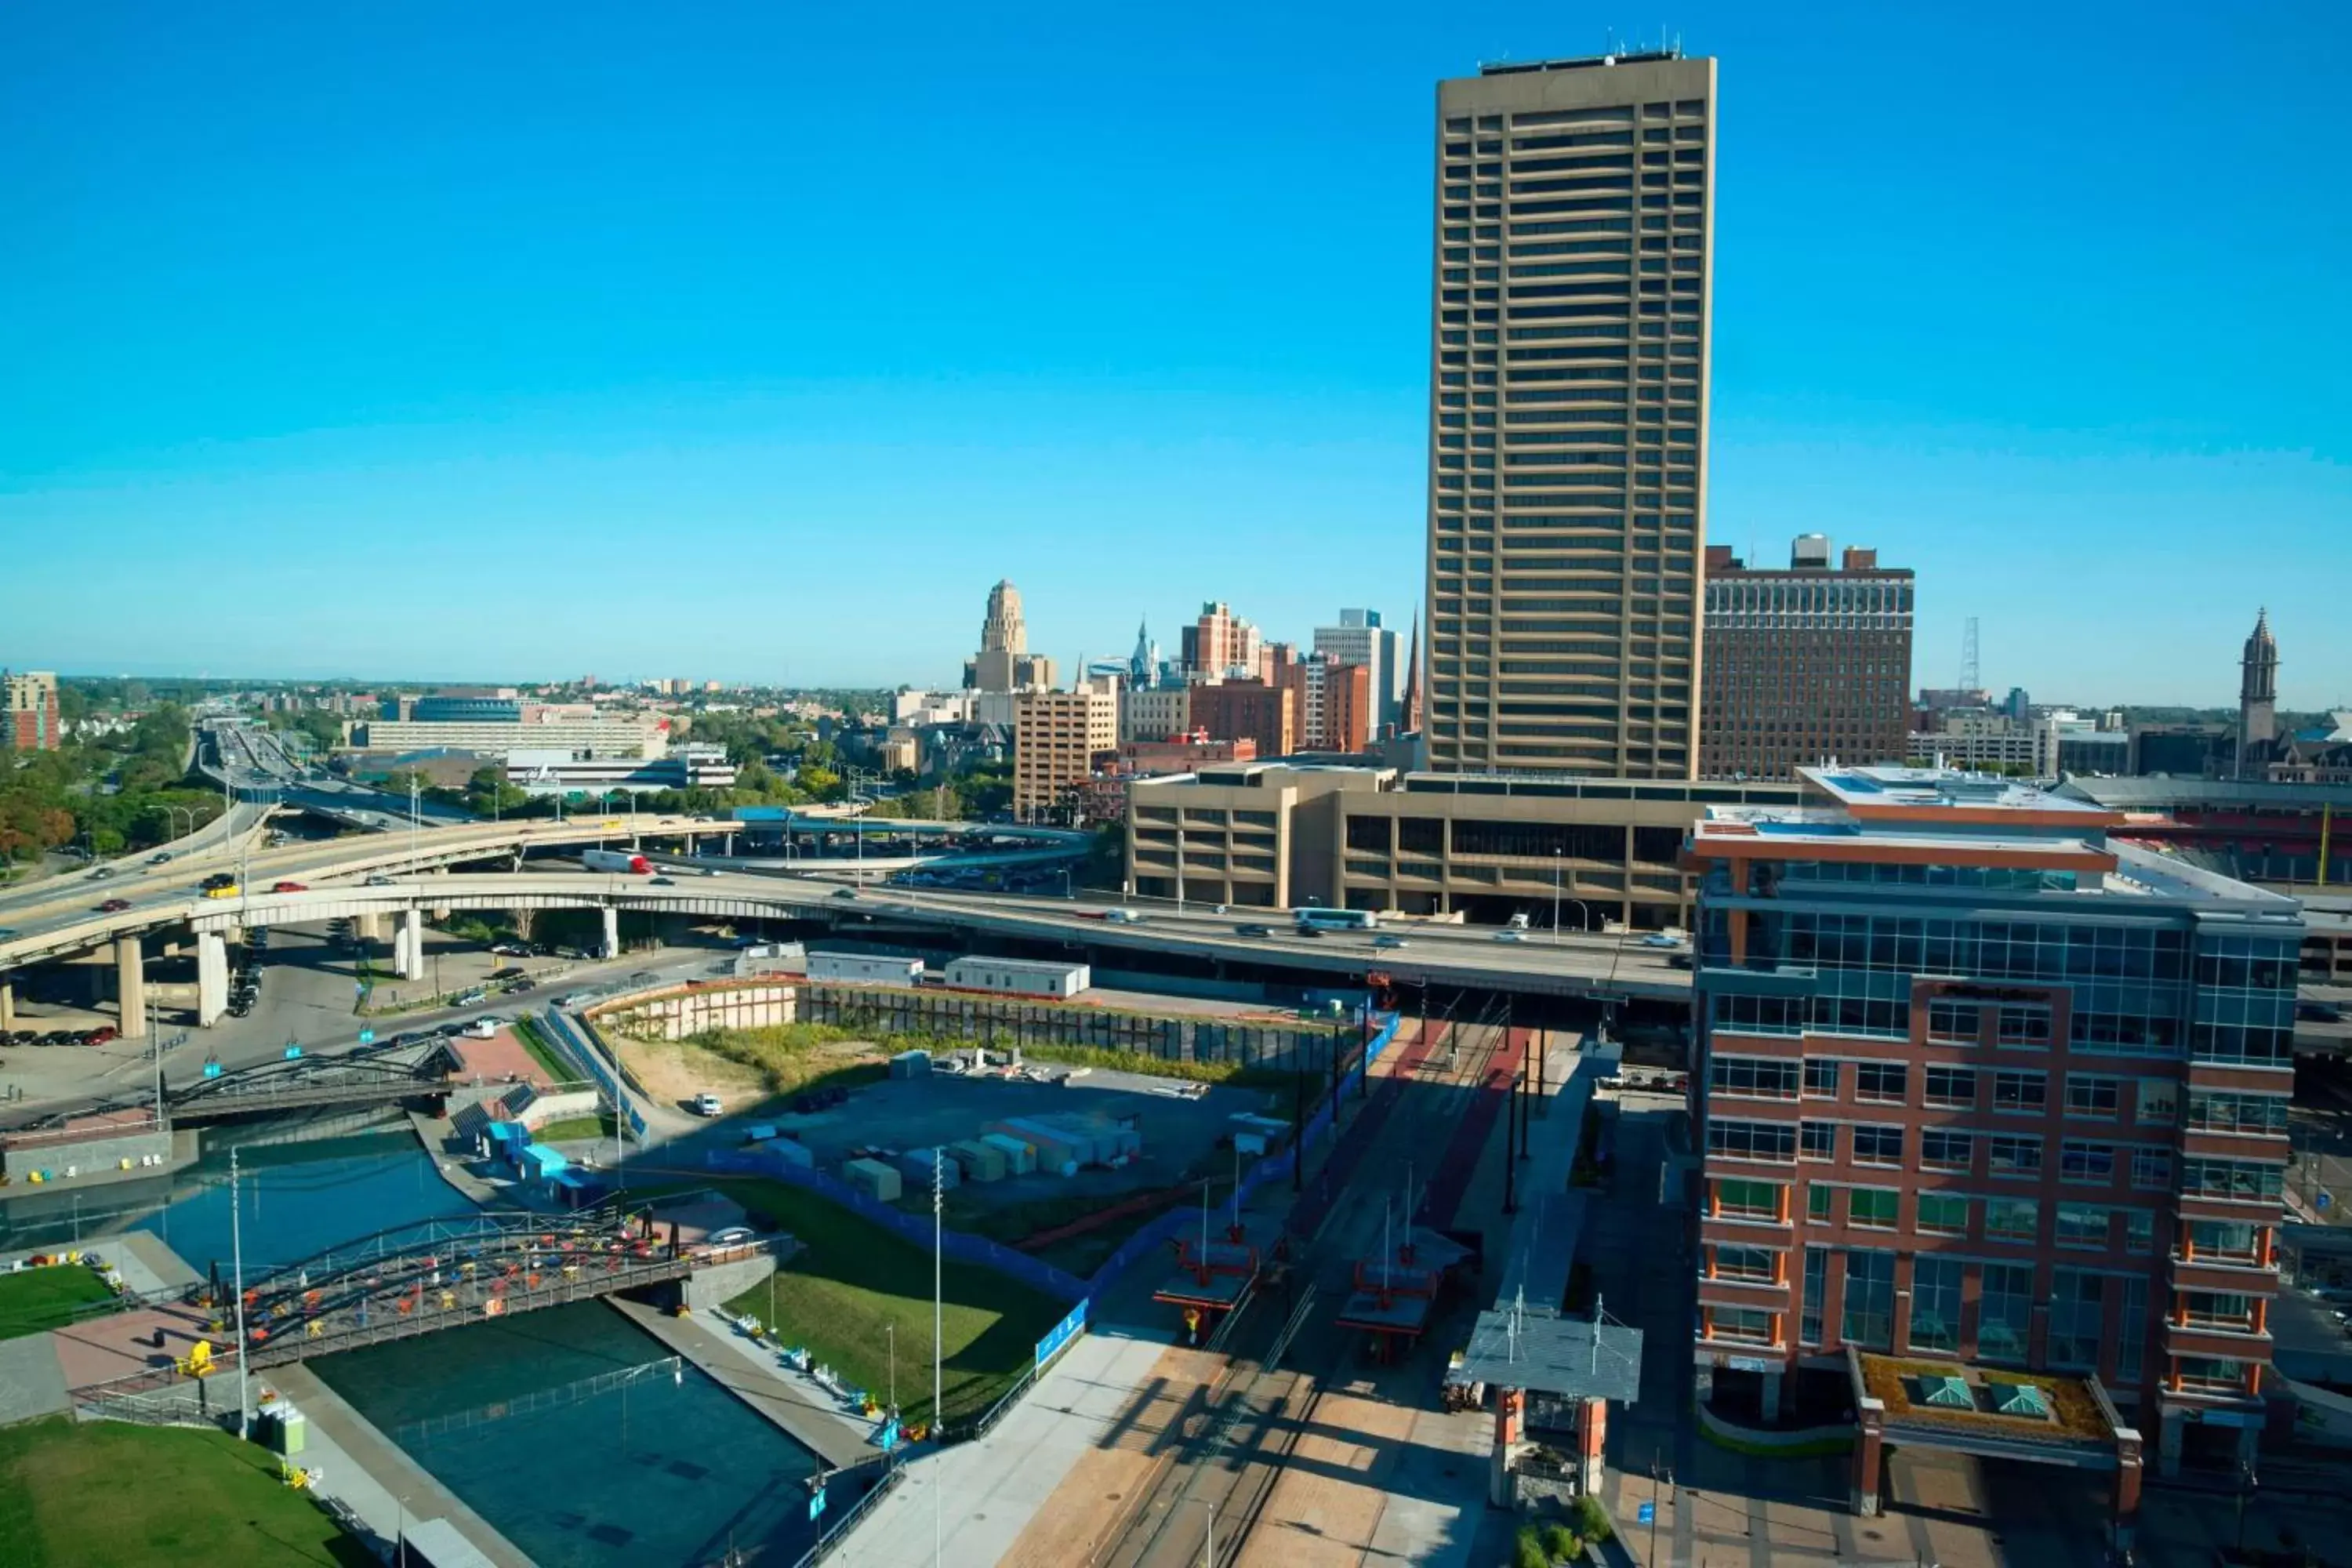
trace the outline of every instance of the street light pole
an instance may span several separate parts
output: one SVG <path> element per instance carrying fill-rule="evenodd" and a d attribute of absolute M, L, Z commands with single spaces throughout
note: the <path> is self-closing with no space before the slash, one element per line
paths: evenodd
<path fill-rule="evenodd" d="M 941 1436 L 943 1407 L 943 1363 L 942 1342 L 943 1311 L 943 1148 L 934 1144 L 933 1199 L 934 1230 L 934 1400 L 929 1428 L 935 1446 L 933 1486 L 934 1504 L 934 1568 L 940 1568 L 943 1561 L 943 1473 L 945 1448 Z"/>
<path fill-rule="evenodd" d="M 250 1436 L 250 1408 L 247 1373 L 247 1344 L 243 1283 L 241 1238 L 241 1195 L 239 1186 L 239 1152 L 233 1148 L 231 1161 L 233 1288 L 236 1293 L 235 1318 L 237 1338 L 237 1361 L 239 1418 L 238 1435 L 241 1439 Z"/>
<path fill-rule="evenodd" d="M 1551 926 L 1553 945 L 1559 945 L 1561 941 L 1559 922 L 1563 861 L 1562 850 L 1556 847 L 1553 853 L 1555 867 Z"/>

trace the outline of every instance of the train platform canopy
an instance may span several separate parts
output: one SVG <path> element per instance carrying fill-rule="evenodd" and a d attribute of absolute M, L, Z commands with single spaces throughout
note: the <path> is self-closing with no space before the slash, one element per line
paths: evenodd
<path fill-rule="evenodd" d="M 1417 1335 L 1424 1330 L 1435 1304 L 1433 1298 L 1426 1294 L 1389 1293 L 1384 1299 L 1380 1292 L 1359 1290 L 1352 1292 L 1334 1321 L 1339 1327 L 1379 1333 Z"/>
<path fill-rule="evenodd" d="M 1581 1191 L 1570 1190 L 1541 1194 L 1522 1213 L 1513 1228 L 1496 1302 L 1498 1309 L 1521 1308 L 1528 1314 L 1557 1315 L 1562 1310 L 1586 1215 L 1588 1197 Z"/>
<path fill-rule="evenodd" d="M 1400 1242 L 1393 1261 L 1402 1266 L 1444 1272 L 1460 1265 L 1472 1255 L 1472 1247 L 1437 1230 L 1417 1226 L 1409 1230 Z M 1377 1268 L 1378 1260 L 1376 1254 L 1368 1266 Z"/>
<path fill-rule="evenodd" d="M 1639 1396 L 1643 1332 L 1617 1323 L 1506 1310 L 1480 1312 L 1458 1370 L 1465 1381 L 1549 1394 L 1564 1399 L 1601 1399 L 1630 1405 Z"/>
<path fill-rule="evenodd" d="M 1153 1295 L 1153 1301 L 1223 1310 L 1234 1307 L 1255 1276 L 1234 1273 L 1213 1273 L 1203 1279 L 1196 1273 L 1187 1271 L 1171 1277 Z"/>

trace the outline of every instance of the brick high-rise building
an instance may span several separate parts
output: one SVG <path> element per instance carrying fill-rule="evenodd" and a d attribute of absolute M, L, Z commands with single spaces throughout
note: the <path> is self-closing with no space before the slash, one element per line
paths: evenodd
<path fill-rule="evenodd" d="M 1924 769 L 1804 769 L 1810 808 L 1712 807 L 1695 827 L 1685 856 L 1702 873 L 1696 960 L 1700 1053 L 1694 1099 L 1705 1182 L 1695 1354 L 1708 1379 L 1760 1379 L 1763 1404 L 1779 1405 L 1790 1373 L 1848 1377 L 1846 1355 L 1935 1358 L 1957 1369 L 1921 1389 L 1932 1405 L 1977 1413 L 2012 1384 L 1986 1384 L 1977 1367 L 2026 1369 L 2053 1380 L 2097 1378 L 2171 1466 L 2187 1447 L 2235 1468 L 2264 1423 L 2288 1131 L 2300 905 L 2116 837 L 2126 814 L 1986 776 Z M 1856 1496 L 1875 1498 L 1878 1444 L 1867 1416 L 1856 1464 Z M 2009 1436 L 1957 1413 L 1936 1428 L 1964 1447 L 1972 1429 L 1998 1446 Z"/>
<path fill-rule="evenodd" d="M 1088 683 L 1073 691 L 1024 691 L 1013 697 L 1013 808 L 1016 821 L 1037 822 L 1050 820 L 1061 805 L 1066 790 L 1084 784 L 1091 775 L 1096 756 L 1118 746 L 1118 698 L 1113 686 Z"/>
<path fill-rule="evenodd" d="M 60 710 L 56 673 L 46 671 L 0 672 L 0 717 L 5 720 L 0 733 L 11 748 L 26 751 L 58 749 L 61 741 Z"/>
<path fill-rule="evenodd" d="M 1265 674 L 1265 647 L 1261 633 L 1253 624 L 1234 615 L 1225 602 L 1206 602 L 1194 624 L 1181 629 L 1181 658 L 1189 678 L 1196 681 L 1219 680 L 1234 676 L 1260 679 Z"/>
<path fill-rule="evenodd" d="M 1195 686 L 1191 692 L 1191 714 L 1193 727 L 1213 740 L 1255 741 L 1256 758 L 1274 759 L 1286 756 L 1297 749 L 1298 721 L 1297 692 L 1287 688 L 1255 680 L 1234 680 Z"/>
<path fill-rule="evenodd" d="M 1662 52 L 1486 67 L 1477 77 L 1441 82 L 1437 113 L 1428 552 L 1427 749 L 1438 771 L 1544 771 L 1634 778 L 1694 776 L 1699 655 L 1698 564 L 1705 536 L 1716 62 Z"/>
<path fill-rule="evenodd" d="M 1700 721 L 1700 773 L 1705 778 L 1787 778 L 1800 766 L 1824 763 L 1895 763 L 1908 759 L 1915 575 L 1909 569 L 1879 567 L 1874 551 L 1849 547 L 1834 566 L 1826 537 L 1808 534 L 1796 540 L 1787 571 L 1748 566 L 1722 544 L 1707 547 L 1705 577 L 1705 655 Z"/>

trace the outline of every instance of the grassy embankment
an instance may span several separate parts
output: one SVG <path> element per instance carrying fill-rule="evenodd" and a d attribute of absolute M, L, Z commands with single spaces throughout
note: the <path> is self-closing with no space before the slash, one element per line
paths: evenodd
<path fill-rule="evenodd" d="M 253 1568 L 257 1564 L 312 1563 L 358 1567 L 375 1560 L 302 1493 L 280 1482 L 275 1456 L 219 1431 L 142 1426 L 110 1422 L 79 1425 L 64 1416 L 0 1429 L 0 1563 L 10 1568 L 124 1568 L 128 1565 L 169 1564 L 173 1568 Z"/>
<path fill-rule="evenodd" d="M 805 1344 L 817 1360 L 887 1400 L 895 1349 L 898 1399 L 909 1421 L 927 1421 L 930 1413 L 933 1262 L 930 1253 L 813 1194 L 783 1184 L 758 1179 L 730 1179 L 713 1184 L 794 1237 L 806 1247 L 772 1281 L 772 1318 L 784 1342 Z M 1062 1304 L 987 1268 L 950 1261 L 944 1265 L 942 1282 L 943 1405 L 949 1422 L 967 1418 L 986 1409 L 1032 1363 L 1035 1342 L 1067 1311 Z M 763 1283 L 729 1304 L 730 1310 L 771 1321 L 772 1287 Z"/>
<path fill-rule="evenodd" d="M 36 1334 L 73 1322 L 77 1307 L 110 1300 L 114 1292 L 88 1267 L 68 1263 L 0 1274 L 0 1340 Z"/>

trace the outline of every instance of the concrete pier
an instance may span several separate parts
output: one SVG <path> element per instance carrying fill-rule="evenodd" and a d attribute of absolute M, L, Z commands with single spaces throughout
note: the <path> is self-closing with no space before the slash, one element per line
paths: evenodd
<path fill-rule="evenodd" d="M 874 1458 L 881 1451 L 867 1440 L 873 1424 L 853 1418 L 814 1388 L 776 1369 L 772 1355 L 728 1331 L 693 1317 L 680 1318 L 619 1296 L 607 1299 L 616 1310 L 674 1352 L 690 1362 L 835 1469 Z"/>
<path fill-rule="evenodd" d="M 303 1365 L 297 1363 L 271 1369 L 259 1379 L 293 1404 L 308 1420 L 308 1444 L 299 1462 L 321 1471 L 316 1490 L 346 1503 L 373 1531 L 387 1542 L 398 1542 L 403 1528 L 436 1519 L 445 1521 L 497 1568 L 534 1568 L 533 1561 L 397 1447 Z"/>

